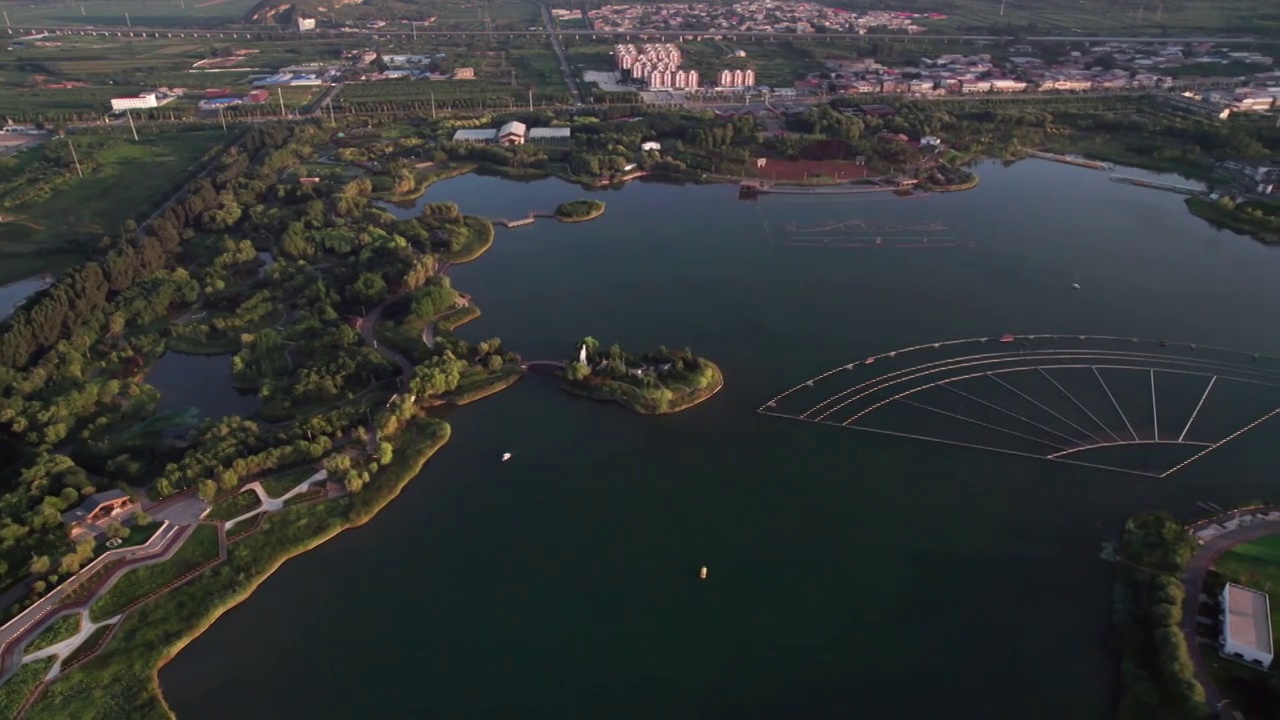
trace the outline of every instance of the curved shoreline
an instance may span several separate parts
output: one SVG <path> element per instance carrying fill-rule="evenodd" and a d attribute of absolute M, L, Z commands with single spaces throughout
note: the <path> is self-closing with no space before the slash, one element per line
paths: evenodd
<path fill-rule="evenodd" d="M 188 645 L 207 630 L 224 614 L 250 597 L 254 591 L 286 562 L 315 548 L 347 530 L 362 526 L 376 517 L 378 513 L 399 496 L 407 484 L 419 475 L 425 465 L 451 438 L 451 426 L 446 422 L 437 420 L 444 428 L 443 434 L 422 452 L 420 456 L 411 462 L 413 467 L 385 498 L 369 512 L 355 515 L 355 508 L 351 509 L 352 517 L 345 523 L 319 535 L 284 553 L 268 564 L 267 568 L 257 576 L 243 589 L 209 611 L 205 619 L 199 622 L 191 631 L 175 640 L 164 652 L 152 670 L 153 689 L 161 705 L 171 718 L 177 717 L 167 702 L 159 678 L 159 671 L 171 661 Z"/>

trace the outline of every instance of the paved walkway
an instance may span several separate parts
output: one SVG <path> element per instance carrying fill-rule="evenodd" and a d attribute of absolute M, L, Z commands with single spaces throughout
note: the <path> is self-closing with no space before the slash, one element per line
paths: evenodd
<path fill-rule="evenodd" d="M 1190 526 L 1189 530 L 1193 535 L 1197 533 L 1214 534 L 1198 546 L 1189 562 L 1183 577 L 1185 595 L 1181 627 L 1185 636 L 1198 679 L 1203 684 L 1209 708 L 1217 708 L 1223 699 L 1212 681 L 1202 651 L 1196 626 L 1200 607 L 1200 596 L 1207 574 L 1221 555 L 1232 547 L 1280 532 L 1280 515 L 1269 516 L 1270 513 L 1280 513 L 1280 506 L 1265 506 L 1227 513 Z"/>
<path fill-rule="evenodd" d="M 241 522 L 260 514 L 274 512 L 284 507 L 286 501 L 297 495 L 306 492 L 315 483 L 325 481 L 328 477 L 327 471 L 322 469 L 279 498 L 270 498 L 265 491 L 260 482 L 254 482 L 245 486 L 244 491 L 251 490 L 257 494 L 262 504 L 257 508 L 233 519 L 225 522 L 225 530 L 229 530 Z"/>
<path fill-rule="evenodd" d="M 63 660 L 81 646 L 98 628 L 118 622 L 124 615 L 118 615 L 96 624 L 91 621 L 88 607 L 79 611 L 80 621 L 80 630 L 72 637 L 23 657 L 23 664 L 52 656 L 57 658 L 44 679 L 46 682 L 54 679 L 61 673 Z"/>
<path fill-rule="evenodd" d="M 0 630 L 0 683 L 4 682 L 22 662 L 21 653 L 25 646 L 50 624 L 63 616 L 76 612 L 86 611 L 127 572 L 136 567 L 162 562 L 172 557 L 189 536 L 195 525 L 169 525 L 156 533 L 147 543 L 128 550 L 115 558 L 124 562 L 114 568 L 109 576 L 90 597 L 69 605 L 59 605 L 70 591 L 79 586 L 79 582 L 67 582 L 57 588 Z M 80 582 L 93 582 L 91 575 Z"/>
<path fill-rule="evenodd" d="M 401 296 L 395 296 L 384 301 L 373 308 L 361 321 L 360 333 L 365 343 L 372 347 L 386 359 L 398 365 L 402 371 L 399 381 L 402 388 L 407 388 L 413 372 L 413 365 L 402 355 L 390 348 L 378 344 L 375 338 L 375 329 L 382 313 L 387 305 Z"/>

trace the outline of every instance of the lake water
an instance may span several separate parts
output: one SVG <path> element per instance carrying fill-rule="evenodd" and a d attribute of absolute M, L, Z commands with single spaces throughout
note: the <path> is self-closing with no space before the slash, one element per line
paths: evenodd
<path fill-rule="evenodd" d="M 235 415 L 252 416 L 260 409 L 261 403 L 255 391 L 240 391 L 232 385 L 231 355 L 205 356 L 168 352 L 156 362 L 146 376 L 146 382 L 161 391 L 158 413 L 182 412 L 194 406 L 203 417 L 218 418 Z"/>
<path fill-rule="evenodd" d="M 584 334 L 634 350 L 688 346 L 720 363 L 728 385 L 710 401 L 678 416 L 650 418 L 562 394 L 548 378 L 529 377 L 504 393 L 450 414 L 454 438 L 378 519 L 286 564 L 245 603 L 229 612 L 159 673 L 167 698 L 180 718 L 377 717 L 468 718 L 778 718 L 782 717 L 1101 718 L 1109 713 L 1116 669 L 1108 653 L 1110 566 L 1097 557 L 1130 513 L 1154 507 L 1194 513 L 1197 499 L 1225 504 L 1267 494 L 1280 424 L 1266 423 L 1164 480 L 768 417 L 754 410 L 779 392 L 849 361 L 911 345 L 1005 333 L 1062 333 L 1164 338 L 1280 355 L 1280 338 L 1266 331 L 1280 302 L 1280 255 L 1246 238 L 1220 232 L 1188 214 L 1181 196 L 1112 183 L 1104 173 L 1041 161 L 980 165 L 981 185 L 973 191 L 908 199 L 771 197 L 740 202 L 733 186 L 679 186 L 647 182 L 595 194 L 556 180 L 525 183 L 470 176 L 435 184 L 422 201 L 455 201 L 466 213 L 511 218 L 589 195 L 609 203 L 602 219 L 572 226 L 546 221 L 499 234 L 485 257 L 450 270 L 455 287 L 472 294 L 485 315 L 463 329 L 470 339 L 498 336 L 528 359 L 565 358 Z"/>
<path fill-rule="evenodd" d="M 47 276 L 36 276 L 0 286 L 0 321 L 7 318 L 31 296 L 50 284 L 51 278 Z"/>

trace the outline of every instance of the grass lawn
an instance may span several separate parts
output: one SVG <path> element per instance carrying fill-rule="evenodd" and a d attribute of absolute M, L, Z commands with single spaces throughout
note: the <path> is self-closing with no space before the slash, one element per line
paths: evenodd
<path fill-rule="evenodd" d="M 0 687 L 0 717 L 16 718 L 19 710 L 37 684 L 42 681 L 55 661 L 54 657 L 25 664 Z"/>
<path fill-rule="evenodd" d="M 100 543 L 95 550 L 95 556 L 100 555 L 110 550 L 130 547 L 146 543 L 161 527 L 161 523 L 157 522 L 153 522 L 143 527 L 133 526 L 129 527 L 130 533 L 128 537 L 119 545 L 114 548 L 107 547 L 105 543 Z"/>
<path fill-rule="evenodd" d="M 261 502 L 257 494 L 251 491 L 242 491 L 219 502 L 213 506 L 206 518 L 210 520 L 231 520 L 261 506 Z"/>
<path fill-rule="evenodd" d="M 100 622 L 119 613 L 130 603 L 166 585 L 218 555 L 218 531 L 213 525 L 201 524 L 169 560 L 161 563 L 139 567 L 129 571 L 90 607 L 90 617 L 95 622 Z"/>
<path fill-rule="evenodd" d="M 25 649 L 25 654 L 29 654 L 48 647 L 73 637 L 80 630 L 80 617 L 79 612 L 61 617 L 43 630 Z"/>
<path fill-rule="evenodd" d="M 0 285 L 40 272 L 65 267 L 80 254 L 79 243 L 96 242 L 103 234 L 114 234 L 127 218 L 146 218 L 148 208 L 163 201 L 173 192 L 187 171 L 208 151 L 226 140 L 227 136 L 219 131 L 172 134 L 146 137 L 139 142 L 115 146 L 95 157 L 101 165 L 95 173 L 58 187 L 52 196 L 36 204 L 15 208 L 5 212 L 6 223 L 0 224 Z M 77 138 L 77 152 L 91 140 Z"/>

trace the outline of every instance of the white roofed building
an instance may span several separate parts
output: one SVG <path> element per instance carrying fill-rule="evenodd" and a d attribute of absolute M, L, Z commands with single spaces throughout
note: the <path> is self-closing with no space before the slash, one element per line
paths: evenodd
<path fill-rule="evenodd" d="M 486 144 L 495 142 L 497 138 L 497 131 L 491 128 L 487 129 L 461 129 L 456 131 L 452 138 L 452 142 L 475 143 L 481 143 Z"/>
<path fill-rule="evenodd" d="M 1220 639 L 1221 652 L 1224 656 L 1251 664 L 1267 670 L 1273 661 L 1274 654 L 1268 595 L 1264 593 L 1229 582 L 1223 589 L 1221 600 L 1222 635 Z"/>

